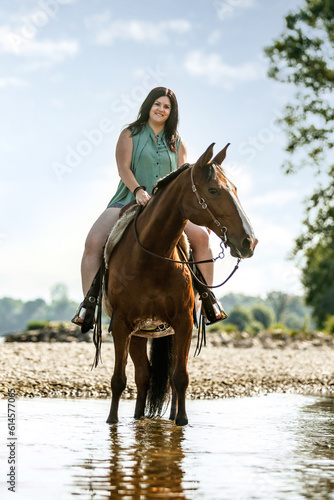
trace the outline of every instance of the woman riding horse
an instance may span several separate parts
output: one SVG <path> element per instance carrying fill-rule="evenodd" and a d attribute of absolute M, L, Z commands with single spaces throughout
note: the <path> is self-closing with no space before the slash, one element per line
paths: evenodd
<path fill-rule="evenodd" d="M 83 294 L 85 298 L 101 265 L 104 245 L 111 230 L 118 219 L 120 211 L 128 202 L 135 201 L 138 205 L 145 206 L 150 199 L 150 194 L 158 179 L 175 170 L 186 163 L 187 155 L 186 148 L 177 131 L 178 117 L 178 104 L 175 95 L 171 90 L 164 87 L 157 87 L 150 92 L 141 106 L 137 119 L 122 131 L 118 140 L 116 148 L 116 160 L 119 173 L 121 179 L 115 194 L 104 211 L 93 225 L 86 239 L 81 268 Z M 210 246 L 208 230 L 189 221 L 185 229 L 193 253 L 194 261 L 204 261 L 212 259 L 212 251 Z M 82 331 L 87 331 L 93 326 L 95 307 L 91 307 L 87 312 L 87 300 L 80 304 L 72 322 L 82 326 Z M 210 302 L 203 305 L 206 309 L 207 323 L 218 321 L 226 317 L 220 305 L 212 294 Z M 213 278 L 213 262 L 203 263 L 198 266 L 207 284 L 212 286 Z"/>

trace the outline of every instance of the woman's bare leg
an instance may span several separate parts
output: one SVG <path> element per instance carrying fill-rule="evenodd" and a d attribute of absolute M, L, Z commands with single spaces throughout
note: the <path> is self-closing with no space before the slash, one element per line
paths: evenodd
<path fill-rule="evenodd" d="M 190 243 L 194 256 L 194 260 L 207 260 L 213 258 L 212 250 L 210 245 L 209 234 L 206 228 L 194 224 L 189 220 L 186 226 L 185 231 Z M 213 281 L 214 269 L 213 262 L 209 263 L 199 264 L 198 267 L 202 273 L 208 285 L 211 286 L 213 285 Z"/>
<path fill-rule="evenodd" d="M 112 207 L 106 209 L 95 222 L 89 232 L 85 243 L 85 247 L 82 259 L 81 267 L 82 283 L 83 293 L 85 297 L 100 266 L 101 266 L 103 253 L 103 247 L 112 228 L 118 219 L 120 210 L 120 208 Z"/>

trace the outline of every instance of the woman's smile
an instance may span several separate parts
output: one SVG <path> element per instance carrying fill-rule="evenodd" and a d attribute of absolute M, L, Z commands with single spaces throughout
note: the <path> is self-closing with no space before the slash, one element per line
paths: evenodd
<path fill-rule="evenodd" d="M 154 122 L 159 123 L 159 125 L 165 123 L 170 115 L 171 109 L 171 105 L 169 97 L 165 96 L 161 96 L 154 102 L 151 108 L 149 115 L 149 122 L 154 123 Z"/>

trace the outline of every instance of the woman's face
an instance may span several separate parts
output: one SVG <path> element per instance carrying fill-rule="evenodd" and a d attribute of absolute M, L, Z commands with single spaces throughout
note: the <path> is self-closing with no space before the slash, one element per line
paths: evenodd
<path fill-rule="evenodd" d="M 151 108 L 149 115 L 149 120 L 158 125 L 161 125 L 165 123 L 170 115 L 171 111 L 171 103 L 169 97 L 165 96 L 161 96 L 155 100 Z"/>

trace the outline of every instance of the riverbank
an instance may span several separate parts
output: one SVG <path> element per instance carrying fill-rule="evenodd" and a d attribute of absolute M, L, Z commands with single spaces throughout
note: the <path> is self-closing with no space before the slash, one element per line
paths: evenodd
<path fill-rule="evenodd" d="M 199 357 L 194 357 L 196 338 L 192 343 L 188 365 L 190 380 L 187 397 L 194 399 L 207 399 L 248 396 L 264 393 L 279 392 L 291 392 L 321 394 L 329 395 L 334 393 L 334 347 L 332 338 L 319 337 L 311 340 L 275 338 L 271 336 L 262 339 L 244 336 L 236 338 L 219 333 L 208 333 L 208 346 L 203 348 Z M 92 342 L 10 342 L 0 344 L 1 361 L 0 378 L 0 397 L 6 397 L 8 389 L 15 389 L 17 396 L 30 397 L 108 397 L 110 393 L 110 379 L 112 374 L 114 358 L 113 343 L 104 342 L 102 348 L 103 363 L 91 371 L 95 350 Z M 128 382 L 123 398 L 130 399 L 135 398 L 136 392 L 132 363 L 129 359 L 127 370 Z"/>

